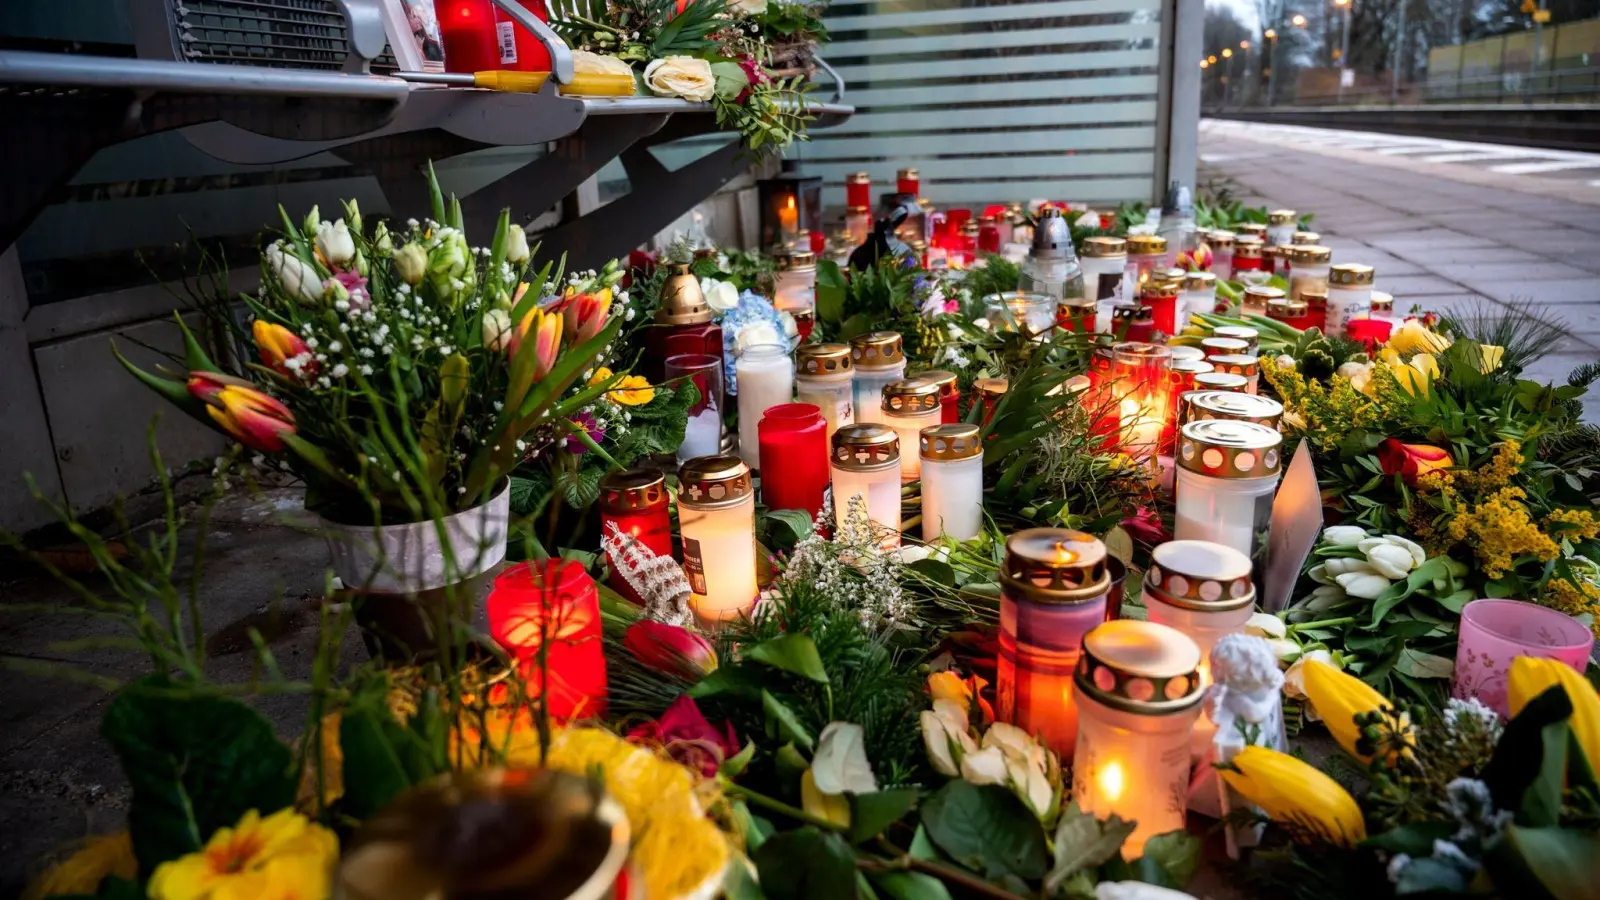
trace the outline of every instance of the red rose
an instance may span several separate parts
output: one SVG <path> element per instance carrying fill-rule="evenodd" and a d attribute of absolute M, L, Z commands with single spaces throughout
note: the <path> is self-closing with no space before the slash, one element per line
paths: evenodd
<path fill-rule="evenodd" d="M 638 726 L 627 734 L 627 740 L 638 744 L 663 748 L 676 761 L 689 768 L 698 770 L 705 778 L 715 777 L 723 762 L 739 753 L 741 748 L 731 724 L 725 721 L 719 729 L 711 725 L 700 711 L 692 698 L 685 695 L 675 700 L 657 720 Z"/>

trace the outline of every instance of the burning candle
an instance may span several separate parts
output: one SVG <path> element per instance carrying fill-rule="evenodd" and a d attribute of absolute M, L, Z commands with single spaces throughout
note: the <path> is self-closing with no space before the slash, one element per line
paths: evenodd
<path fill-rule="evenodd" d="M 773 406 L 766 410 L 759 424 L 759 438 L 762 467 L 761 489 L 763 502 L 771 509 L 805 509 L 815 518 L 821 510 L 824 494 L 829 483 L 828 463 L 829 451 L 825 420 L 817 407 L 806 402 Z"/>
<path fill-rule="evenodd" d="M 1057 298 L 1048 294 L 1018 291 L 984 296 L 985 317 L 995 331 L 1014 331 L 1040 339 L 1056 322 Z"/>
<path fill-rule="evenodd" d="M 938 384 L 930 380 L 914 377 L 890 383 L 883 388 L 881 405 L 882 421 L 896 431 L 899 444 L 905 450 L 900 454 L 901 480 L 905 482 L 916 481 L 920 476 L 920 454 L 910 451 L 916 446 L 922 429 L 939 424 L 942 417 L 941 390 Z"/>
<path fill-rule="evenodd" d="M 997 719 L 1020 727 L 1063 756 L 1071 754 L 1078 736 L 1078 714 L 1072 690 L 1073 671 L 1078 667 L 1084 635 L 1105 619 L 1109 582 L 1105 546 L 1091 535 L 1070 529 L 1036 528 L 1016 532 L 1007 539 L 1005 557 L 1001 567 L 1000 646 L 997 664 Z"/>
<path fill-rule="evenodd" d="M 901 518 L 899 442 L 895 430 L 887 425 L 875 423 L 859 423 L 839 428 L 834 434 L 830 469 L 837 529 L 843 530 L 853 497 L 859 497 L 865 504 L 878 548 L 884 552 L 899 547 Z"/>
<path fill-rule="evenodd" d="M 983 457 L 979 426 L 961 423 L 935 425 L 922 429 L 919 435 L 922 501 L 922 536 L 927 542 L 946 536 L 962 541 L 971 540 L 980 535 L 982 524 L 982 477 Z"/>
<path fill-rule="evenodd" d="M 854 423 L 853 386 L 853 372 L 849 346 L 841 343 L 801 344 L 797 352 L 798 361 L 795 382 L 797 401 L 818 407 L 824 418 L 826 429 L 825 436 L 831 447 L 832 437 L 837 428 Z"/>
<path fill-rule="evenodd" d="M 1083 640 L 1082 658 L 1072 684 L 1079 722 L 1075 744 L 1072 796 L 1081 809 L 1100 819 L 1115 815 L 1138 824 L 1120 847 L 1123 859 L 1138 859 L 1151 836 L 1184 829 L 1192 728 L 1198 718 L 1203 694 L 1199 675 L 1200 651 L 1193 641 L 1173 629 L 1153 622 L 1119 619 L 1096 626 Z"/>
<path fill-rule="evenodd" d="M 664 475 L 656 469 L 635 468 L 606 474 L 601 478 L 599 503 L 602 535 L 609 534 L 613 525 L 622 533 L 630 536 L 657 556 L 670 557 L 672 553 L 668 499 Z M 630 601 L 641 605 L 645 602 L 628 583 L 619 578 L 614 580 L 612 587 Z M 608 562 L 613 573 L 618 570 L 617 561 L 611 558 L 608 551 Z"/>
<path fill-rule="evenodd" d="M 1166 238 L 1155 235 L 1130 235 L 1126 238 L 1128 283 L 1136 290 L 1142 287 L 1157 272 L 1167 269 L 1170 263 Z"/>
<path fill-rule="evenodd" d="M 984 423 L 986 426 L 993 417 L 997 405 L 1008 390 L 1008 379 L 1003 377 L 991 377 L 977 380 L 974 385 L 980 396 L 984 412 Z"/>
<path fill-rule="evenodd" d="M 1264 562 L 1271 507 L 1282 465 L 1282 437 L 1276 430 L 1253 422 L 1226 420 L 1191 421 L 1180 428 L 1176 490 L 1176 521 L 1174 535 L 1177 540 L 1203 540 L 1222 544 L 1245 554 L 1258 565 Z"/>
<path fill-rule="evenodd" d="M 559 721 L 604 716 L 607 698 L 607 683 L 597 586 L 581 564 L 573 560 L 551 559 L 540 562 L 523 562 L 511 566 L 496 577 L 485 604 L 491 637 L 513 657 L 527 685 L 528 695 L 540 697 L 552 719 Z"/>
<path fill-rule="evenodd" d="M 758 426 L 762 416 L 768 408 L 792 402 L 794 387 L 793 365 L 786 346 L 778 344 L 753 344 L 740 351 L 735 367 L 738 391 L 737 398 L 739 425 L 740 453 L 752 470 L 760 470 Z"/>
<path fill-rule="evenodd" d="M 901 337 L 898 332 L 880 331 L 859 335 L 851 340 L 850 349 L 853 368 L 854 408 L 857 422 L 866 423 L 882 421 L 881 407 L 883 387 L 889 383 L 903 378 L 906 366 Z"/>
<path fill-rule="evenodd" d="M 795 197 L 792 193 L 783 197 L 782 204 L 778 210 L 778 222 L 783 246 L 787 247 L 792 246 L 795 239 L 799 236 L 798 217 L 798 210 Z"/>
<path fill-rule="evenodd" d="M 1117 400 L 1121 426 L 1121 439 L 1123 451 L 1136 460 L 1147 461 L 1157 453 L 1169 401 L 1171 354 L 1167 347 L 1139 342 L 1125 342 L 1112 347 L 1112 390 Z"/>
<path fill-rule="evenodd" d="M 691 606 L 702 625 L 713 626 L 750 612 L 757 598 L 757 562 L 754 526 L 755 499 L 749 469 L 738 456 L 710 455 L 689 460 L 680 468 L 678 505 L 684 568 L 691 587 Z"/>
<path fill-rule="evenodd" d="M 723 363 L 720 355 L 698 354 L 681 354 L 667 358 L 664 368 L 667 379 L 683 378 L 693 383 L 699 394 L 699 400 L 689 409 L 683 442 L 676 453 L 680 463 L 696 457 L 715 454 L 721 446 L 722 434 L 722 411 L 725 400 L 723 390 Z"/>
<path fill-rule="evenodd" d="M 960 395 L 958 379 L 954 373 L 944 370 L 928 370 L 918 373 L 913 377 L 929 381 L 940 387 L 941 424 L 955 424 L 961 421 L 959 406 Z"/>
<path fill-rule="evenodd" d="M 816 265 L 815 256 L 806 249 L 773 254 L 777 270 L 774 277 L 773 305 L 777 310 L 791 313 L 801 330 L 801 342 L 809 338 L 809 327 L 814 324 Z"/>
<path fill-rule="evenodd" d="M 1345 334 L 1351 319 L 1370 316 L 1372 291 L 1375 275 L 1374 267 L 1362 264 L 1344 263 L 1330 267 L 1327 299 L 1326 332 L 1333 334 Z"/>

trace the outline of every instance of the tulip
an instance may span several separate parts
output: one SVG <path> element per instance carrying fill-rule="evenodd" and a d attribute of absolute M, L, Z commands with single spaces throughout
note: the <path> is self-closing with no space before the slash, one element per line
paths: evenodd
<path fill-rule="evenodd" d="M 394 253 L 393 257 L 397 272 L 405 283 L 414 287 L 420 283 L 426 273 L 428 264 L 428 255 L 419 244 L 412 242 L 407 244 Z"/>
<path fill-rule="evenodd" d="M 252 333 L 257 346 L 259 356 L 263 364 L 286 376 L 309 376 L 315 374 L 317 365 L 306 342 L 283 326 L 258 318 L 252 325 Z"/>
<path fill-rule="evenodd" d="M 513 332 L 509 311 L 493 307 L 484 314 L 482 322 L 482 339 L 485 347 L 494 352 L 500 352 L 510 345 Z"/>
<path fill-rule="evenodd" d="M 1573 709 L 1568 726 L 1589 761 L 1591 769 L 1600 769 L 1600 697 L 1593 686 L 1576 670 L 1559 660 L 1522 656 L 1512 660 L 1507 683 L 1509 707 L 1513 717 L 1519 714 L 1528 703 L 1547 690 L 1558 685 L 1565 691 Z"/>
<path fill-rule="evenodd" d="M 1364 754 L 1361 747 L 1362 730 L 1355 720 L 1358 715 L 1388 711 L 1385 715 L 1397 715 L 1398 730 L 1409 734 L 1409 716 L 1404 713 L 1393 714 L 1393 704 L 1368 684 L 1323 662 L 1309 661 L 1304 668 L 1304 692 L 1317 713 L 1324 721 L 1334 739 L 1348 752 L 1364 762 L 1370 762 L 1372 755 L 1370 748 Z"/>
<path fill-rule="evenodd" d="M 1380 544 L 1366 551 L 1367 560 L 1376 570 L 1377 574 L 1389 579 L 1397 580 L 1405 578 L 1415 564 L 1411 555 L 1405 548 L 1390 544 Z"/>
<path fill-rule="evenodd" d="M 990 784 L 1003 785 L 1007 783 L 1008 773 L 1005 755 L 996 747 L 985 747 L 975 752 L 964 755 L 960 764 L 961 777 L 972 784 L 981 786 Z"/>
<path fill-rule="evenodd" d="M 208 373 L 191 373 L 189 388 L 191 394 L 207 403 L 207 413 L 226 433 L 247 447 L 265 452 L 278 452 L 284 449 L 284 436 L 295 434 L 294 418 L 290 410 L 277 400 L 235 379 Z"/>
<path fill-rule="evenodd" d="M 518 224 L 511 224 L 508 228 L 505 247 L 505 258 L 507 262 L 517 266 L 527 262 L 531 256 L 530 250 L 524 229 Z"/>
<path fill-rule="evenodd" d="M 1392 331 L 1385 348 L 1401 355 L 1416 353 L 1429 354 L 1438 354 L 1447 349 L 1451 343 L 1449 339 L 1430 330 L 1421 320 L 1410 317 Z"/>
<path fill-rule="evenodd" d="M 1365 538 L 1356 545 L 1362 554 L 1367 554 L 1370 563 L 1372 553 L 1380 547 L 1398 548 L 1406 553 L 1410 561 L 1408 569 L 1418 567 L 1426 561 L 1427 555 L 1425 549 L 1413 541 L 1398 535 L 1388 534 L 1378 537 L 1371 537 Z"/>
<path fill-rule="evenodd" d="M 343 281 L 336 277 L 331 277 L 324 282 L 321 297 L 327 304 L 336 304 L 340 302 L 350 303 L 351 295 Z"/>
<path fill-rule="evenodd" d="M 317 234 L 319 230 L 321 222 L 319 214 L 319 207 L 314 204 L 302 222 L 303 233 L 308 236 L 313 236 Z"/>
<path fill-rule="evenodd" d="M 718 659 L 713 647 L 703 636 L 681 627 L 643 618 L 626 629 L 623 645 L 638 660 L 651 669 L 693 681 L 699 680 L 717 669 Z"/>
<path fill-rule="evenodd" d="M 1279 617 L 1269 613 L 1252 613 L 1245 625 L 1246 633 L 1266 638 L 1285 638 L 1287 634 L 1286 623 Z"/>
<path fill-rule="evenodd" d="M 1337 583 L 1348 595 L 1364 599 L 1375 599 L 1392 587 L 1392 582 L 1385 576 L 1375 573 L 1351 572 L 1336 577 Z"/>
<path fill-rule="evenodd" d="M 317 227 L 315 243 L 324 260 L 331 266 L 343 269 L 355 258 L 356 250 L 353 239 L 344 219 L 339 219 L 334 222 L 320 222 Z"/>
<path fill-rule="evenodd" d="M 595 293 L 574 294 L 569 292 L 561 304 L 565 320 L 565 329 L 569 333 L 574 344 L 580 344 L 594 337 L 604 327 L 609 309 L 612 302 L 612 291 L 608 287 Z"/>
<path fill-rule="evenodd" d="M 1323 542 L 1336 546 L 1346 547 L 1355 546 L 1368 537 L 1366 530 L 1358 526 L 1342 525 L 1336 525 L 1325 528 L 1322 535 Z"/>
<path fill-rule="evenodd" d="M 1394 438 L 1388 438 L 1379 445 L 1377 453 L 1381 469 L 1385 475 L 1401 475 L 1408 485 L 1415 485 L 1420 477 L 1431 472 L 1452 468 L 1453 460 L 1448 450 L 1430 445 L 1404 443 Z"/>
<path fill-rule="evenodd" d="M 843 827 L 849 827 L 852 818 L 849 800 L 842 794 L 828 794 L 817 788 L 813 769 L 808 768 L 802 776 L 801 787 L 802 809 L 810 815 Z"/>
<path fill-rule="evenodd" d="M 1478 367 L 1481 374 L 1489 374 L 1499 369 L 1502 364 L 1505 351 L 1504 347 L 1496 345 L 1480 344 L 1479 349 Z"/>
<path fill-rule="evenodd" d="M 321 301 L 322 279 L 317 270 L 292 253 L 286 253 L 279 244 L 268 245 L 263 255 L 268 268 L 290 298 L 304 305 L 316 305 Z"/>
<path fill-rule="evenodd" d="M 394 249 L 392 236 L 385 222 L 380 221 L 377 226 L 374 233 L 374 246 L 380 256 L 392 256 Z"/>
<path fill-rule="evenodd" d="M 532 377 L 536 380 L 543 378 L 554 366 L 560 349 L 563 321 L 563 317 L 559 314 L 535 307 L 525 315 L 513 340 L 512 353 L 529 352 L 534 354 Z"/>
<path fill-rule="evenodd" d="M 1354 798 L 1329 776 L 1296 757 L 1261 746 L 1249 745 L 1232 757 L 1231 767 L 1220 770 L 1222 778 L 1234 790 L 1260 809 L 1274 822 L 1291 824 L 1294 838 L 1303 843 L 1319 840 L 1348 848 L 1367 837 L 1361 810 Z"/>

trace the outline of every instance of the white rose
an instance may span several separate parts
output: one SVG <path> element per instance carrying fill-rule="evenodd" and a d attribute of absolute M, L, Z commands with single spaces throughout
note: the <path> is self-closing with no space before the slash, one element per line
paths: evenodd
<path fill-rule="evenodd" d="M 860 725 L 842 722 L 832 722 L 824 728 L 819 737 L 811 769 L 817 789 L 828 794 L 877 792 L 878 786 L 864 748 L 864 731 Z"/>
<path fill-rule="evenodd" d="M 1390 579 L 1404 579 L 1413 567 L 1413 559 L 1405 548 L 1386 543 L 1369 548 L 1367 552 L 1367 559 L 1380 575 Z"/>
<path fill-rule="evenodd" d="M 1338 584 L 1351 596 L 1366 599 L 1375 599 L 1391 587 L 1391 581 L 1382 575 L 1370 573 L 1353 572 L 1337 576 Z"/>
<path fill-rule="evenodd" d="M 356 251 L 353 239 L 345 222 L 342 218 L 331 223 L 324 221 L 319 223 L 315 243 L 318 249 L 329 264 L 342 268 L 354 258 Z"/>
<path fill-rule="evenodd" d="M 1095 900 L 1195 900 L 1194 895 L 1137 881 L 1113 882 L 1101 881 L 1095 885 Z"/>
<path fill-rule="evenodd" d="M 573 50 L 572 54 L 574 65 L 574 72 L 584 74 L 607 74 L 631 76 L 632 70 L 628 63 L 616 57 L 603 55 L 581 50 Z"/>
<path fill-rule="evenodd" d="M 781 336 L 773 326 L 766 322 L 752 322 L 739 331 L 735 342 L 737 350 L 742 351 L 750 347 L 765 344 L 777 344 L 787 346 Z"/>
<path fill-rule="evenodd" d="M 1005 755 L 998 747 L 987 747 L 964 756 L 960 764 L 961 778 L 975 785 L 1006 784 L 1008 780 L 1008 773 Z"/>
<path fill-rule="evenodd" d="M 1322 541 L 1337 546 L 1355 546 L 1368 537 L 1367 532 L 1359 526 L 1343 525 L 1338 525 L 1325 528 L 1322 535 Z"/>
<path fill-rule="evenodd" d="M 935 700 L 932 710 L 921 712 L 919 718 L 925 745 L 932 766 L 941 774 L 951 777 L 959 777 L 961 760 L 978 749 L 968 730 L 966 712 L 961 705 L 952 700 Z"/>
<path fill-rule="evenodd" d="M 1081 229 L 1097 229 L 1100 225 L 1100 218 L 1098 214 L 1093 212 L 1084 212 L 1074 223 L 1074 227 Z"/>
<path fill-rule="evenodd" d="M 710 278 L 702 278 L 700 285 L 702 293 L 711 309 L 716 312 L 726 312 L 737 307 L 739 299 L 739 291 L 732 283 Z"/>
<path fill-rule="evenodd" d="M 644 73 L 645 84 L 650 90 L 659 95 L 679 97 L 690 101 L 707 102 L 713 97 L 715 90 L 715 78 L 709 62 L 694 57 L 672 56 L 651 61 L 647 66 Z"/>

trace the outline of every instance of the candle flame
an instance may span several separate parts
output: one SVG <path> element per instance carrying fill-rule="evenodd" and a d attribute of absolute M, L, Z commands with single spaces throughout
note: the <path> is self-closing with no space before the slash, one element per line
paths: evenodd
<path fill-rule="evenodd" d="M 1111 762 L 1099 771 L 1097 778 L 1098 784 L 1105 799 L 1109 801 L 1115 801 L 1119 799 L 1124 787 L 1124 774 L 1122 766 L 1117 762 Z"/>
<path fill-rule="evenodd" d="M 791 195 L 785 196 L 785 210 L 794 210 L 796 205 L 795 198 Z"/>
<path fill-rule="evenodd" d="M 1057 541 L 1054 548 L 1057 563 L 1069 563 L 1078 560 L 1078 554 L 1074 551 L 1068 548 L 1064 542 Z"/>

